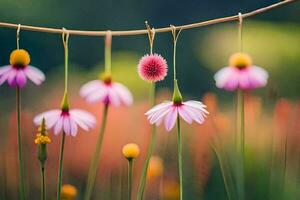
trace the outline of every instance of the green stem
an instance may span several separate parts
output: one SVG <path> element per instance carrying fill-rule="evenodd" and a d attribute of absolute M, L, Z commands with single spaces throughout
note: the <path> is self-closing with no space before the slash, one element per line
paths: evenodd
<path fill-rule="evenodd" d="M 182 153 L 181 135 L 180 119 L 178 115 L 177 120 L 177 125 L 178 141 L 178 161 L 179 171 L 180 187 L 180 200 L 183 200 L 183 174 Z"/>
<path fill-rule="evenodd" d="M 236 198 L 234 198 L 234 193 L 232 176 L 231 176 L 228 164 L 226 161 L 226 158 L 222 159 L 221 152 L 219 153 L 217 149 L 214 145 L 211 145 L 212 148 L 219 162 L 221 172 L 225 187 L 228 199 L 228 200 L 232 200 Z"/>
<path fill-rule="evenodd" d="M 131 200 L 132 192 L 132 185 L 133 169 L 133 159 L 128 159 L 128 200 Z"/>
<path fill-rule="evenodd" d="M 245 175 L 244 169 L 245 159 L 245 136 L 244 109 L 244 92 L 242 89 L 238 89 L 237 92 L 237 129 L 240 141 L 239 142 L 239 151 L 240 163 L 238 173 L 240 174 L 237 176 L 238 180 L 237 182 L 239 193 L 240 199 L 244 199 L 244 193 L 245 181 L 244 183 Z"/>
<path fill-rule="evenodd" d="M 146 180 L 149 163 L 155 147 L 156 143 L 156 126 L 154 125 L 152 125 L 151 130 L 151 140 L 149 145 L 148 148 L 146 159 L 143 166 L 142 172 L 142 176 L 141 176 L 138 190 L 137 197 L 138 200 L 142 200 L 143 198 L 146 185 Z M 155 105 L 155 101 L 156 97 L 155 92 L 155 83 L 152 83 L 151 85 L 150 94 L 151 104 L 154 105 Z"/>
<path fill-rule="evenodd" d="M 111 75 L 111 50 L 112 38 L 111 31 L 107 31 L 107 33 L 105 39 L 105 72 L 109 75 Z"/>
<path fill-rule="evenodd" d="M 62 138 L 60 150 L 59 167 L 58 179 L 57 192 L 57 200 L 60 200 L 61 198 L 61 191 L 62 183 L 63 167 L 63 163 L 64 151 L 65 137 L 65 133 L 63 130 L 62 137 Z"/>
<path fill-rule="evenodd" d="M 41 165 L 41 200 L 46 200 L 46 193 L 45 178 L 45 170 L 44 166 Z"/>
<path fill-rule="evenodd" d="M 87 185 L 86 192 L 84 198 L 86 200 L 90 200 L 91 198 L 95 183 L 97 172 L 98 164 L 99 162 L 101 149 L 104 136 L 107 118 L 109 105 L 107 104 L 106 103 L 103 110 L 102 121 L 100 131 L 99 135 L 98 135 L 95 153 L 94 153 L 90 167 L 88 175 Z"/>
<path fill-rule="evenodd" d="M 24 172 L 24 168 L 22 151 L 22 147 L 21 132 L 21 92 L 19 87 L 17 87 L 16 90 L 16 100 L 17 118 L 17 125 L 18 143 L 18 150 L 19 168 L 19 172 L 20 180 L 19 178 L 20 184 L 19 182 L 20 192 L 20 198 L 21 200 L 25 200 L 25 191 Z"/>

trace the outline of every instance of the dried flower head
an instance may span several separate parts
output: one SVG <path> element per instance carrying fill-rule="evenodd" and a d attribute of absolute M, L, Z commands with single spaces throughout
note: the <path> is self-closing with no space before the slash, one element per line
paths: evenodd
<path fill-rule="evenodd" d="M 133 143 L 131 143 L 124 145 L 124 146 L 122 150 L 123 156 L 128 159 L 132 159 L 136 158 L 139 154 L 140 150 L 139 151 L 139 146 L 137 144 Z"/>
<path fill-rule="evenodd" d="M 165 59 L 160 55 L 158 54 L 147 54 L 140 59 L 138 66 L 138 72 L 141 78 L 148 81 L 155 82 L 163 80 L 166 77 L 168 69 L 167 63 Z"/>
<path fill-rule="evenodd" d="M 64 184 L 61 189 L 61 200 L 75 200 L 77 196 L 77 189 L 72 185 L 68 184 Z"/>

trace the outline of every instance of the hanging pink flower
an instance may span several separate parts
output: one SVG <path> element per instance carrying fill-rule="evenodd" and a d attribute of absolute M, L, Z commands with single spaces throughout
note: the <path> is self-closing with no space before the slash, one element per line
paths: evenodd
<path fill-rule="evenodd" d="M 34 67 L 29 65 L 30 61 L 30 57 L 28 52 L 26 50 L 22 49 L 18 49 L 13 51 L 10 55 L 10 65 L 4 66 L 0 68 L 0 85 L 2 85 L 6 80 L 10 87 L 19 87 L 21 88 L 25 86 L 27 82 L 27 78 L 37 85 L 40 85 L 45 79 L 45 75 L 38 69 Z"/>
<path fill-rule="evenodd" d="M 178 115 L 188 123 L 190 124 L 194 121 L 195 121 L 200 124 L 202 124 L 205 120 L 206 115 L 210 113 L 205 109 L 206 107 L 202 102 L 196 101 L 191 101 L 193 100 L 184 102 L 175 103 L 177 102 L 167 101 L 165 102 L 155 106 L 147 112 L 145 113 L 147 117 L 151 124 L 156 124 L 158 127 L 163 121 L 167 131 L 170 131 L 175 125 Z"/>
<path fill-rule="evenodd" d="M 54 134 L 56 135 L 64 131 L 66 135 L 77 136 L 78 126 L 82 128 L 83 130 L 87 131 L 94 127 L 96 123 L 96 120 L 94 116 L 87 112 L 83 110 L 77 109 L 65 110 L 55 109 L 53 110 L 47 111 L 38 115 L 34 118 L 34 122 L 37 126 L 38 125 L 42 122 L 43 118 L 45 119 L 47 128 L 53 128 L 54 130 Z"/>
<path fill-rule="evenodd" d="M 252 61 L 250 56 L 246 54 L 242 53 L 235 53 L 230 57 L 229 62 L 229 66 L 223 68 L 216 73 L 214 77 L 217 87 L 230 91 L 235 90 L 239 88 L 244 89 L 253 89 L 263 87 L 267 84 L 268 75 L 267 71 L 260 67 L 252 65 Z"/>
<path fill-rule="evenodd" d="M 101 102 L 105 104 L 110 104 L 114 106 L 119 106 L 123 104 L 127 106 L 131 105 L 133 102 L 133 98 L 131 92 L 123 84 L 115 82 L 112 82 L 112 81 L 110 77 L 106 77 L 102 80 L 94 80 L 87 83 L 81 87 L 80 91 L 80 95 L 85 98 L 87 102 L 91 103 L 96 102 Z"/>
<path fill-rule="evenodd" d="M 138 65 L 138 72 L 140 76 L 143 80 L 154 82 L 160 81 L 164 79 L 166 77 L 168 69 L 167 63 L 166 61 L 161 55 L 157 54 L 147 54 L 141 58 Z"/>

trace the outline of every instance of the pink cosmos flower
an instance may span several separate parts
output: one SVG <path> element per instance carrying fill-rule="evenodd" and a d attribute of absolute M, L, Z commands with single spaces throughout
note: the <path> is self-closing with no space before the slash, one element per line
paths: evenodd
<path fill-rule="evenodd" d="M 147 117 L 151 124 L 156 124 L 158 127 L 163 121 L 167 131 L 170 131 L 175 125 L 178 115 L 182 118 L 188 123 L 190 124 L 194 121 L 195 121 L 201 125 L 204 121 L 206 116 L 210 113 L 205 109 L 206 107 L 202 102 L 196 101 L 191 101 L 193 100 L 189 101 L 188 101 L 180 103 L 175 103 L 171 101 L 168 101 L 155 106 L 147 112 L 145 113 Z"/>
<path fill-rule="evenodd" d="M 28 65 L 30 61 L 30 59 L 29 55 L 27 51 L 22 49 L 17 49 L 12 52 L 10 56 L 10 65 L 7 65 L 0 68 L 0 85 L 2 85 L 6 80 L 10 87 L 19 87 L 21 88 L 25 86 L 27 82 L 27 78 L 37 85 L 40 85 L 45 79 L 45 75 L 38 69 L 32 66 Z"/>
<path fill-rule="evenodd" d="M 66 110 L 54 109 L 56 110 L 51 110 L 40 114 L 38 115 L 34 118 L 34 122 L 36 125 L 40 125 L 44 117 L 44 120 L 45 118 L 47 128 L 52 128 L 54 129 L 54 133 L 55 135 L 59 134 L 62 130 L 64 131 L 66 135 L 77 136 L 78 126 L 82 128 L 83 130 L 88 131 L 89 129 L 94 127 L 96 123 L 96 120 L 94 116 L 87 112 L 83 110 L 77 109 L 71 109 L 70 111 Z"/>
<path fill-rule="evenodd" d="M 236 90 L 237 88 L 246 89 L 253 89 L 263 87 L 267 84 L 268 75 L 267 71 L 262 68 L 257 66 L 253 66 L 251 59 L 247 54 L 241 53 L 236 53 L 231 56 L 230 61 L 230 66 L 225 67 L 220 70 L 215 74 L 214 78 L 216 82 L 216 87 L 224 89 L 230 91 Z"/>
<path fill-rule="evenodd" d="M 167 74 L 168 68 L 166 60 L 160 55 L 158 54 L 147 54 L 140 59 L 138 66 L 138 72 L 141 78 L 148 81 L 155 82 L 163 80 Z"/>
<path fill-rule="evenodd" d="M 133 103 L 133 98 L 131 93 L 128 89 L 128 88 L 121 84 L 116 82 L 112 82 L 110 78 L 107 78 L 103 80 L 105 81 L 99 80 L 94 80 L 87 83 L 81 87 L 80 91 L 80 95 L 85 98 L 87 102 L 91 103 L 95 102 L 99 102 L 99 101 L 105 104 L 111 104 L 114 106 L 119 106 L 122 104 L 129 106 Z"/>

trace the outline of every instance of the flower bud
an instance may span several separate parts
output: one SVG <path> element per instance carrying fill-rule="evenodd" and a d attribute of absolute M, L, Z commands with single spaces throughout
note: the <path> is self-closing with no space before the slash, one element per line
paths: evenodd
<path fill-rule="evenodd" d="M 129 159 L 133 159 L 137 157 L 139 155 L 140 149 L 139 151 L 139 146 L 137 144 L 133 143 L 128 143 L 130 144 L 127 144 L 123 147 L 122 152 L 125 158 Z"/>

